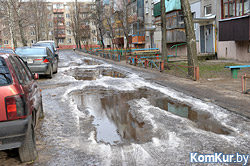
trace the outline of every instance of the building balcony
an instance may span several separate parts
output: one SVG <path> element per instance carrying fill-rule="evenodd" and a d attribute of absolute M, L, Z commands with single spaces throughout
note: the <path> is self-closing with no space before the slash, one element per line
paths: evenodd
<path fill-rule="evenodd" d="M 64 24 L 62 27 L 62 25 L 58 26 L 55 25 L 54 29 L 56 32 L 57 28 L 59 30 L 64 30 L 65 28 Z"/>
<path fill-rule="evenodd" d="M 63 14 L 64 13 L 64 9 L 53 9 L 53 13 L 56 14 Z"/>
<path fill-rule="evenodd" d="M 54 38 L 65 38 L 67 36 L 64 34 L 59 34 L 54 36 L 56 37 Z"/>
<path fill-rule="evenodd" d="M 250 17 L 249 15 L 245 15 L 247 16 L 244 16 L 233 18 L 221 20 L 219 22 L 219 41 L 249 41 L 250 39 L 250 30 L 249 32 L 250 27 L 249 23 L 250 21 Z"/>
<path fill-rule="evenodd" d="M 186 36 L 185 29 L 169 29 L 171 30 L 167 30 L 167 38 L 166 36 L 167 40 L 167 43 L 175 43 L 186 42 Z"/>
<path fill-rule="evenodd" d="M 54 22 L 64 22 L 65 20 L 65 18 L 63 17 L 54 17 L 53 21 L 54 19 Z"/>
<path fill-rule="evenodd" d="M 145 35 L 132 35 L 132 44 L 145 44 Z"/>

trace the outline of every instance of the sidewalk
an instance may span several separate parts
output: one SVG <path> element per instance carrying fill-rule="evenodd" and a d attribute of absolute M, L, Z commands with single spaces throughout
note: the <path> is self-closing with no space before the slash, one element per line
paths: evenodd
<path fill-rule="evenodd" d="M 242 73 L 240 71 L 237 79 L 227 78 L 218 78 L 204 79 L 200 81 L 196 82 L 189 79 L 182 78 L 167 74 L 154 69 L 149 68 L 147 69 L 140 67 L 133 66 L 128 64 L 124 61 L 119 62 L 107 59 L 101 58 L 101 57 L 77 51 L 81 55 L 87 56 L 102 60 L 106 62 L 132 69 L 135 73 L 147 80 L 169 87 L 177 91 L 179 91 L 199 99 L 216 104 L 228 110 L 244 116 L 250 118 L 250 94 L 241 94 L 241 79 L 240 77 Z M 250 88 L 250 81 L 248 81 L 248 88 Z M 228 74 L 226 75 L 230 75 L 230 70 L 228 70 Z M 241 63 L 237 61 L 233 61 L 236 63 Z M 216 63 L 217 61 L 210 63 Z"/>

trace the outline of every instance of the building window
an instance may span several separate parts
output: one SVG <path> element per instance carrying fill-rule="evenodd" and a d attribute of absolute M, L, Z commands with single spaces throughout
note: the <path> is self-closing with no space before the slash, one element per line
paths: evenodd
<path fill-rule="evenodd" d="M 204 7 L 205 9 L 205 16 L 210 16 L 212 13 L 212 5 L 209 5 Z"/>
<path fill-rule="evenodd" d="M 66 18 L 70 18 L 70 14 L 66 14 Z"/>
<path fill-rule="evenodd" d="M 97 32 L 94 30 L 92 30 L 92 33 L 95 34 Z"/>
<path fill-rule="evenodd" d="M 35 31 L 33 31 L 29 34 L 32 36 L 35 36 Z"/>
<path fill-rule="evenodd" d="M 67 43 L 71 43 L 71 39 L 70 37 L 67 41 Z"/>
<path fill-rule="evenodd" d="M 96 40 L 96 38 L 93 38 L 93 42 L 97 41 Z"/>
<path fill-rule="evenodd" d="M 52 6 L 47 6 L 47 9 L 50 10 L 52 9 Z"/>
<path fill-rule="evenodd" d="M 70 6 L 65 6 L 65 9 L 68 10 L 70 9 Z"/>
<path fill-rule="evenodd" d="M 67 30 L 67 34 L 71 35 L 71 31 L 69 30 Z"/>
<path fill-rule="evenodd" d="M 58 41 L 61 45 L 62 44 L 64 43 L 64 39 L 58 39 Z"/>
<path fill-rule="evenodd" d="M 50 30 L 49 35 L 53 35 L 53 31 L 51 31 Z"/>
<path fill-rule="evenodd" d="M 8 40 L 4 40 L 4 45 L 8 45 Z"/>
<path fill-rule="evenodd" d="M 70 22 L 66 22 L 66 26 L 70 26 Z"/>
<path fill-rule="evenodd" d="M 147 15 L 149 12 L 149 4 L 147 0 L 146 2 L 146 10 L 145 11 Z"/>
<path fill-rule="evenodd" d="M 57 4 L 53 4 L 53 8 L 56 9 L 63 9 L 63 7 L 64 7 L 62 3 L 55 3 Z"/>
<path fill-rule="evenodd" d="M 49 27 L 52 27 L 52 22 L 49 22 Z"/>
<path fill-rule="evenodd" d="M 222 18 L 228 18 L 238 16 L 246 15 L 250 10 L 249 6 L 250 0 L 222 0 L 222 6 L 221 4 L 222 12 Z"/>

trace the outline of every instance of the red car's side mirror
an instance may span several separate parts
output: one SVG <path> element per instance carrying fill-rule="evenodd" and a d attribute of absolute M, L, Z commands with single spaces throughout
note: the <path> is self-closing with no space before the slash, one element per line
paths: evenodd
<path fill-rule="evenodd" d="M 39 79 L 39 74 L 35 73 L 34 76 L 35 81 L 36 80 Z"/>

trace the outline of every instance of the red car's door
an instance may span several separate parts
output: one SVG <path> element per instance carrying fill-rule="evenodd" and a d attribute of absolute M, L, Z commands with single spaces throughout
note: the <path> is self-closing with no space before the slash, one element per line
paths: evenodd
<path fill-rule="evenodd" d="M 32 103 L 31 109 L 30 111 L 36 110 L 36 124 L 37 124 L 40 112 L 37 112 L 42 110 L 39 110 L 42 101 L 42 97 L 40 88 L 37 82 L 37 81 L 34 80 L 34 77 L 29 69 L 25 64 L 23 60 L 19 57 L 15 57 L 20 63 L 21 65 L 24 77 L 28 77 L 29 78 L 29 82 L 27 83 L 27 87 L 25 88 L 28 88 L 29 96 L 29 102 Z"/>
<path fill-rule="evenodd" d="M 18 60 L 16 56 L 12 56 L 9 58 L 17 74 L 18 75 L 22 77 L 23 82 L 20 82 L 22 88 L 27 110 L 28 112 L 28 116 L 31 113 L 34 108 L 33 100 L 32 87 L 32 82 L 22 65 L 22 63 Z"/>

